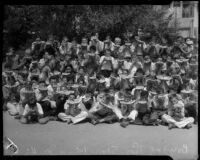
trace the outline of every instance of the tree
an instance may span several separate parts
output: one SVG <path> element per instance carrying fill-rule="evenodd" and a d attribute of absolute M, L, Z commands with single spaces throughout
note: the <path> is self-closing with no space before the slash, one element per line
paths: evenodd
<path fill-rule="evenodd" d="M 49 34 L 53 34 L 58 36 L 60 40 L 65 35 L 69 37 L 70 39 L 75 36 L 78 37 L 80 42 L 80 37 L 85 36 L 89 37 L 93 32 L 99 32 L 100 36 L 100 39 L 104 39 L 108 32 L 112 38 L 119 36 L 123 39 L 123 34 L 129 30 L 135 34 L 137 34 L 137 30 L 140 26 L 146 32 L 148 32 L 159 39 L 166 36 L 173 32 L 173 29 L 168 27 L 168 23 L 169 23 L 172 17 L 171 15 L 167 17 L 164 16 L 165 14 L 164 10 L 155 10 L 153 5 L 125 5 L 121 6 L 117 5 L 45 5 L 7 5 L 4 9 L 4 30 L 8 31 L 4 35 L 4 49 L 11 45 L 17 49 L 21 46 L 30 45 L 30 41 L 34 40 L 35 36 L 40 35 L 42 39 L 46 40 L 46 39 Z M 34 32 L 37 34 L 32 34 Z"/>

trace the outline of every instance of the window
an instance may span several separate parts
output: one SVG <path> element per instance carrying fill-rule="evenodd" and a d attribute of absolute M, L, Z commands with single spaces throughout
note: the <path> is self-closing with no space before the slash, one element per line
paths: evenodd
<path fill-rule="evenodd" d="M 182 16 L 184 18 L 189 18 L 194 17 L 194 5 L 189 1 L 183 1 L 183 5 Z"/>
<path fill-rule="evenodd" d="M 174 7 L 180 7 L 180 1 L 174 1 Z"/>

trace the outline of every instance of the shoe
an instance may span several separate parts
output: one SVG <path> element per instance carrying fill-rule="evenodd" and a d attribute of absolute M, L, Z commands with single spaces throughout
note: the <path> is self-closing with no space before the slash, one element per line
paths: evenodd
<path fill-rule="evenodd" d="M 131 119 L 129 122 L 129 124 L 134 124 L 134 120 Z"/>
<path fill-rule="evenodd" d="M 187 129 L 188 129 L 192 128 L 192 124 L 189 124 L 184 127 Z"/>
<path fill-rule="evenodd" d="M 92 120 L 91 122 L 94 126 L 95 125 L 98 123 L 96 120 Z"/>
<path fill-rule="evenodd" d="M 129 124 L 129 122 L 124 120 L 124 122 L 123 120 L 120 124 L 121 127 L 126 128 Z"/>
<path fill-rule="evenodd" d="M 50 121 L 57 121 L 59 119 L 57 117 L 51 116 L 49 118 Z"/>
<path fill-rule="evenodd" d="M 22 118 L 21 117 L 21 115 L 17 115 L 13 118 L 18 119 Z"/>
<path fill-rule="evenodd" d="M 110 120 L 109 119 L 108 124 L 112 124 L 113 122 L 114 121 Z"/>
<path fill-rule="evenodd" d="M 67 120 L 67 124 L 69 124 L 73 122 L 71 120 Z"/>
<path fill-rule="evenodd" d="M 175 125 L 171 123 L 168 125 L 168 129 L 171 130 L 173 128 L 175 128 Z"/>

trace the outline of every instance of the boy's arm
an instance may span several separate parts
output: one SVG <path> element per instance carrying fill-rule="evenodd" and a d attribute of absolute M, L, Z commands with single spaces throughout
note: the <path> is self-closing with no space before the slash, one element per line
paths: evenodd
<path fill-rule="evenodd" d="M 64 104 L 64 106 L 65 114 L 69 115 L 69 106 L 67 102 Z"/>
<path fill-rule="evenodd" d="M 24 111 L 22 115 L 22 117 L 26 118 L 28 116 L 29 112 L 28 105 L 26 103 Z"/>
<path fill-rule="evenodd" d="M 42 107 L 39 103 L 36 103 L 37 107 L 38 117 L 41 118 L 43 117 L 44 113 Z"/>

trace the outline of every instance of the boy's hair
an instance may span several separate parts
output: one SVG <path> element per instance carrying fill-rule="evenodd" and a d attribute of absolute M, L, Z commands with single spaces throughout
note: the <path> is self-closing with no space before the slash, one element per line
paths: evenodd
<path fill-rule="evenodd" d="M 77 39 L 78 38 L 74 37 L 73 36 L 72 41 L 76 41 L 77 43 Z"/>
<path fill-rule="evenodd" d="M 140 73 L 142 73 L 144 75 L 145 74 L 143 69 L 142 68 L 138 68 L 135 74 Z"/>
<path fill-rule="evenodd" d="M 53 79 L 58 80 L 58 77 L 55 75 L 51 76 L 50 75 L 49 81 L 51 81 Z"/>
<path fill-rule="evenodd" d="M 169 101 L 172 101 L 173 98 L 176 98 L 178 100 L 176 93 L 174 93 L 169 96 Z"/>
<path fill-rule="evenodd" d="M 30 106 L 35 106 L 37 102 L 35 96 L 31 96 L 29 99 L 28 104 Z"/>
<path fill-rule="evenodd" d="M 39 80 L 39 84 L 43 83 L 45 84 L 47 83 L 43 80 Z"/>
<path fill-rule="evenodd" d="M 90 51 L 92 51 L 96 52 L 96 46 L 92 45 L 91 47 L 90 45 Z"/>
<path fill-rule="evenodd" d="M 39 76 L 32 76 L 30 77 L 31 81 L 35 81 L 38 82 L 39 80 Z"/>
<path fill-rule="evenodd" d="M 11 81 L 17 82 L 16 81 L 16 80 L 14 76 L 13 75 L 9 75 L 7 80 L 10 82 Z"/>
<path fill-rule="evenodd" d="M 70 64 L 65 66 L 64 71 L 69 67 L 71 68 L 71 72 L 74 73 L 74 69 L 72 65 Z"/>

